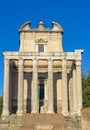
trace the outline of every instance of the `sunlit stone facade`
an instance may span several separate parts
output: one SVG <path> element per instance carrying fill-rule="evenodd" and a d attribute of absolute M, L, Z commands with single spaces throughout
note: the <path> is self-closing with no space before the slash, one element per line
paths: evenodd
<path fill-rule="evenodd" d="M 24 113 L 62 113 L 63 115 L 76 114 L 80 115 L 82 106 L 82 94 L 81 73 L 81 55 L 83 52 L 83 50 L 76 50 L 73 52 L 63 52 L 62 41 L 63 30 L 62 28 L 58 23 L 54 22 L 52 22 L 52 29 L 46 28 L 44 27 L 44 23 L 41 21 L 38 26 L 38 28 L 34 29 L 30 28 L 30 22 L 25 22 L 27 23 L 23 24 L 19 30 L 20 38 L 20 47 L 19 51 L 15 52 L 3 52 L 4 58 L 4 85 L 3 106 L 3 110 L 2 114 L 3 116 L 8 115 L 15 113 L 18 115 L 22 115 Z"/>

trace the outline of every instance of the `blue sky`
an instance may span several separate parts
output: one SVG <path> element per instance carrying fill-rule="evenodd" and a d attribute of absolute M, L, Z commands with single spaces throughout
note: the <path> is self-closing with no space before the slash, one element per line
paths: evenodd
<path fill-rule="evenodd" d="M 45 27 L 50 27 L 51 29 L 51 22 L 54 21 L 58 22 L 63 28 L 64 29 L 63 42 L 63 47 L 64 51 L 68 52 L 73 51 L 76 49 L 84 49 L 84 52 L 82 56 L 82 69 L 83 73 L 87 74 L 90 69 L 90 0 L 1 0 L 0 3 L 0 95 L 2 95 L 3 87 L 3 79 L 4 75 L 3 64 L 3 59 L 2 52 L 7 51 L 18 51 L 19 47 L 19 37 L 18 30 L 22 24 L 26 22 L 27 21 L 31 21 L 32 23 L 31 27 L 33 28 L 37 28 L 40 21 L 40 16 L 43 16 L 43 20 L 41 20 L 45 23 Z"/>

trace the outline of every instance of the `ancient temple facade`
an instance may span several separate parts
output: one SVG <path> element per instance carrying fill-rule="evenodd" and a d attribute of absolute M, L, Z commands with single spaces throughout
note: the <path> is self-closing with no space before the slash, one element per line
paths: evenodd
<path fill-rule="evenodd" d="M 30 26 L 31 22 L 27 22 L 21 26 L 19 30 L 20 38 L 20 47 L 19 51 L 15 52 L 3 52 L 4 58 L 4 86 L 3 105 L 3 109 L 2 116 L 6 116 L 14 113 L 18 115 L 22 115 L 24 113 L 61 113 L 66 116 L 72 114 L 76 114 L 80 115 L 81 114 L 82 102 L 82 93 L 81 72 L 81 63 L 83 50 L 76 50 L 73 52 L 63 52 L 62 41 L 63 30 L 62 28 L 58 23 L 54 22 L 52 22 L 52 29 L 48 28 L 45 28 L 44 23 L 41 21 L 38 26 L 38 28 L 30 28 Z"/>

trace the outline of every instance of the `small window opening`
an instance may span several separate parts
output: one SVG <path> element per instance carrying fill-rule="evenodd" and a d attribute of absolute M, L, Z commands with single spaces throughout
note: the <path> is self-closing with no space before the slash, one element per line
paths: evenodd
<path fill-rule="evenodd" d="M 38 47 L 38 52 L 44 52 L 44 44 L 39 44 Z"/>

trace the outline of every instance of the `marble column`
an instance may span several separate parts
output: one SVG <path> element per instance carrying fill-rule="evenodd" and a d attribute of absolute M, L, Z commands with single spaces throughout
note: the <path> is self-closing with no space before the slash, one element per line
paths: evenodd
<path fill-rule="evenodd" d="M 73 78 L 73 114 L 76 114 L 77 110 L 77 94 L 76 81 L 76 68 L 74 63 L 72 68 Z"/>
<path fill-rule="evenodd" d="M 38 113 L 39 112 L 39 108 L 38 95 L 38 74 L 37 63 L 37 59 L 33 59 L 33 78 L 32 91 L 32 108 L 31 113 Z"/>
<path fill-rule="evenodd" d="M 77 114 L 81 115 L 79 114 L 81 114 L 82 102 L 82 84 L 81 71 L 81 61 L 77 60 L 79 61 L 76 61 L 76 78 L 77 92 L 77 98 L 78 96 L 77 101 Z"/>
<path fill-rule="evenodd" d="M 9 59 L 4 59 L 4 89 L 3 102 L 3 107 L 2 116 L 5 116 L 10 114 L 9 109 Z"/>
<path fill-rule="evenodd" d="M 67 95 L 68 97 L 67 90 L 67 62 L 64 58 L 62 61 L 62 111 L 63 115 L 67 116 L 68 114 L 68 98 Z"/>
<path fill-rule="evenodd" d="M 47 113 L 54 113 L 54 104 L 53 99 L 54 101 L 53 92 L 53 63 L 52 59 L 49 59 L 48 62 L 48 109 Z"/>
<path fill-rule="evenodd" d="M 18 106 L 17 115 L 22 115 L 23 114 L 24 104 L 24 79 L 23 66 L 23 59 L 21 59 L 23 58 L 19 59 L 19 67 L 18 72 L 19 70 L 18 75 Z"/>
<path fill-rule="evenodd" d="M 67 90 L 68 88 L 68 92 L 69 104 L 69 111 L 71 115 L 73 111 L 73 85 L 72 74 L 72 70 L 70 68 L 68 75 L 69 80 Z"/>
<path fill-rule="evenodd" d="M 9 77 L 9 96 L 10 94 L 9 105 L 10 113 L 12 113 L 12 72 L 13 72 L 12 68 L 12 64 L 10 65 L 10 69 L 9 74 L 10 72 Z"/>

